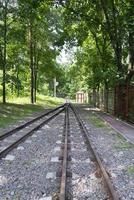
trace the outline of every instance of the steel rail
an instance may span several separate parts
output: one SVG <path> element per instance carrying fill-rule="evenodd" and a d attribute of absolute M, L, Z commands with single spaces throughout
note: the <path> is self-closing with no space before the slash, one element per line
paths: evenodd
<path fill-rule="evenodd" d="M 61 180 L 60 189 L 59 200 L 65 200 L 66 198 L 66 187 L 67 171 L 67 165 L 68 149 L 68 136 L 69 120 L 68 105 L 69 104 L 66 104 L 65 113 L 65 134 L 63 154 L 62 170 L 61 171 L 62 175 L 61 173 Z"/>
<path fill-rule="evenodd" d="M 66 108 L 62 108 L 61 110 L 55 113 L 47 119 L 46 120 L 42 122 L 38 125 L 28 132 L 23 136 L 11 144 L 6 148 L 0 152 L 0 159 L 6 156 L 10 151 L 16 147 L 21 143 L 24 141 L 30 136 L 35 132 L 33 131 L 36 131 L 44 125 L 46 124 L 62 112 L 64 112 L 62 111 Z"/>
<path fill-rule="evenodd" d="M 8 131 L 5 133 L 1 135 L 0 136 L 0 141 L 8 137 L 9 136 L 13 135 L 15 133 L 23 128 L 24 128 L 38 120 L 54 112 L 59 109 L 64 107 L 66 105 L 64 104 L 60 106 L 55 108 L 56 109 L 53 109 L 47 112 L 42 114 L 35 118 L 31 120 L 30 120 L 27 122 L 21 125 L 16 127 L 17 128 L 13 128 L 13 129 Z"/>
<path fill-rule="evenodd" d="M 120 199 L 111 181 L 109 176 L 108 175 L 106 170 L 102 163 L 100 158 L 99 158 L 98 154 L 94 148 L 92 144 L 88 135 L 88 132 L 85 126 L 84 125 L 84 124 L 76 110 L 72 105 L 71 103 L 70 106 L 75 115 L 80 127 L 83 132 L 86 139 L 86 141 L 88 145 L 92 151 L 95 159 L 103 175 L 105 182 L 106 182 L 109 193 L 112 199 L 113 200 L 120 200 Z"/>

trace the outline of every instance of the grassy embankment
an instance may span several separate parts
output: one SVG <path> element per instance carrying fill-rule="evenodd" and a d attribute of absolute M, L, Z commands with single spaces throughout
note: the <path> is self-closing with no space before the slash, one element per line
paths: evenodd
<path fill-rule="evenodd" d="M 16 98 L 8 99 L 6 104 L 4 106 L 0 101 L 0 128 L 6 127 L 8 125 L 12 123 L 14 123 L 19 120 L 34 113 L 35 112 L 43 111 L 43 109 L 48 108 L 56 107 L 64 102 L 64 100 L 62 99 L 51 97 L 40 95 L 38 95 L 37 99 L 37 103 L 34 105 L 33 105 L 29 103 L 29 99 L 28 97 Z"/>

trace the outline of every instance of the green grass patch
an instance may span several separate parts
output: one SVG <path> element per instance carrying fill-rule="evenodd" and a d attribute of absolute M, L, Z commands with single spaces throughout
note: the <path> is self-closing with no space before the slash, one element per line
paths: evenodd
<path fill-rule="evenodd" d="M 40 95 L 38 95 L 37 99 L 37 103 L 33 105 L 28 102 L 30 101 L 28 97 L 16 98 L 12 99 L 8 99 L 8 103 L 4 104 L 0 103 L 0 127 L 6 127 L 6 126 L 19 120 L 24 118 L 24 117 L 32 115 L 35 112 L 43 111 L 44 110 L 42 109 L 55 107 L 63 103 L 63 99 L 56 98 Z M 11 102 L 13 103 L 10 103 Z"/>
<path fill-rule="evenodd" d="M 126 141 L 120 141 L 119 144 L 117 144 L 114 146 L 118 149 L 127 149 L 134 148 L 134 145 L 129 143 Z"/>
<path fill-rule="evenodd" d="M 122 142 L 124 143 L 120 143 L 120 144 L 116 146 L 116 148 L 123 149 L 129 149 L 134 147 L 133 145 L 128 143 L 129 142 Z"/>
<path fill-rule="evenodd" d="M 89 119 L 93 125 L 97 127 L 98 128 L 108 128 L 108 126 L 104 121 L 99 118 L 95 116 L 91 116 Z"/>
<path fill-rule="evenodd" d="M 117 140 L 119 140 L 125 142 L 126 141 L 122 135 L 120 133 L 116 132 L 116 136 Z"/>
<path fill-rule="evenodd" d="M 123 136 L 118 133 L 117 133 L 116 137 L 118 142 L 119 143 L 114 146 L 118 149 L 127 149 L 134 148 L 134 145 L 128 142 L 127 141 Z"/>
<path fill-rule="evenodd" d="M 134 166 L 128 166 L 126 169 L 129 174 L 134 174 Z"/>
<path fill-rule="evenodd" d="M 48 108 L 49 107 L 53 107 L 63 103 L 65 101 L 61 98 L 58 98 L 54 97 L 46 96 L 39 94 L 37 96 L 37 103 L 35 105 L 46 107 Z M 30 103 L 30 98 L 28 97 L 21 97 L 17 98 L 8 98 L 8 102 L 10 103 L 19 104 L 30 104 L 29 101 Z"/>

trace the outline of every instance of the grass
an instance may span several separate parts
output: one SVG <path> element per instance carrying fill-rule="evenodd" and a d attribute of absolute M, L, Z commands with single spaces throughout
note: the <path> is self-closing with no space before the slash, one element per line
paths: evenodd
<path fill-rule="evenodd" d="M 126 141 L 124 142 L 120 142 L 118 145 L 114 146 L 118 149 L 129 149 L 134 147 L 134 145 L 131 144 Z"/>
<path fill-rule="evenodd" d="M 41 111 L 46 108 L 51 108 L 59 105 L 63 103 L 63 99 L 56 98 L 40 95 L 38 95 L 37 99 L 37 103 L 34 105 L 29 103 L 29 99 L 28 97 L 16 98 L 8 99 L 8 101 L 4 106 L 1 102 L 0 105 L 0 127 L 3 128 L 12 123 L 14 123 L 19 120 L 22 119 L 27 116 L 31 115 L 35 112 L 37 112 Z M 13 103 L 10 103 L 11 102 Z"/>
<path fill-rule="evenodd" d="M 119 143 L 114 146 L 118 149 L 127 149 L 134 148 L 134 145 L 126 141 L 123 136 L 118 133 L 117 133 L 116 137 Z"/>
<path fill-rule="evenodd" d="M 128 166 L 127 169 L 126 169 L 129 174 L 134 174 L 134 166 Z"/>
<path fill-rule="evenodd" d="M 120 143 L 118 144 L 117 145 L 116 143 L 115 148 L 120 149 L 127 149 L 134 148 L 134 145 L 127 142 L 128 141 L 123 140 L 118 142 Z"/>
<path fill-rule="evenodd" d="M 96 116 L 92 116 L 89 118 L 92 124 L 98 128 L 102 128 L 106 127 L 107 128 L 108 127 L 106 123 L 102 120 L 96 117 Z"/>

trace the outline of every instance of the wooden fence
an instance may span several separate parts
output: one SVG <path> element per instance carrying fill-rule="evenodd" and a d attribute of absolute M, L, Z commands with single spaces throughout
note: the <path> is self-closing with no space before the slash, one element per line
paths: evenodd
<path fill-rule="evenodd" d="M 95 105 L 105 111 L 110 113 L 114 115 L 122 118 L 128 121 L 130 121 L 134 123 L 134 86 L 118 86 L 115 88 L 107 90 L 109 91 L 103 90 L 99 91 L 99 95 L 97 92 L 96 94 L 97 98 L 93 98 L 96 99 L 96 102 L 94 102 L 94 106 Z"/>

